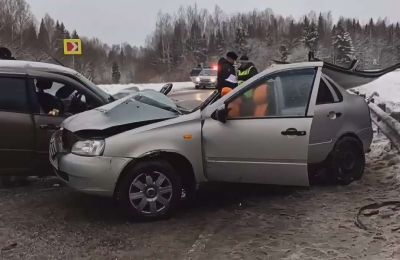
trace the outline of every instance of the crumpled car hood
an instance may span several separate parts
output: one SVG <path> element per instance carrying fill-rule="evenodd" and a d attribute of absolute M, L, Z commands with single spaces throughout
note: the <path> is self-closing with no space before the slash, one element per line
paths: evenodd
<path fill-rule="evenodd" d="M 72 132 L 75 132 L 83 130 L 105 130 L 110 128 L 142 122 L 151 122 L 164 120 L 177 117 L 178 115 L 176 112 L 170 111 L 150 105 L 134 100 L 132 95 L 95 109 L 84 112 L 68 118 L 63 122 L 62 127 Z"/>

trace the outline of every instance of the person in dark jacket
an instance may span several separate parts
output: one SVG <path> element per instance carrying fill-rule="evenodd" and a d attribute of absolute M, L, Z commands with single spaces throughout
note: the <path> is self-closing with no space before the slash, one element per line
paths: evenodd
<path fill-rule="evenodd" d="M 233 89 L 238 85 L 237 82 L 237 78 L 235 69 L 234 65 L 236 60 L 237 60 L 238 56 L 235 52 L 227 52 L 226 57 L 222 57 L 218 62 L 218 66 L 217 83 L 216 87 L 220 93 L 224 87 L 228 87 Z"/>
<path fill-rule="evenodd" d="M 238 83 L 239 85 L 245 81 L 246 81 L 254 76 L 258 74 L 258 71 L 253 63 L 250 61 L 249 60 L 248 56 L 244 55 L 240 58 L 239 62 L 240 64 L 238 76 Z"/>

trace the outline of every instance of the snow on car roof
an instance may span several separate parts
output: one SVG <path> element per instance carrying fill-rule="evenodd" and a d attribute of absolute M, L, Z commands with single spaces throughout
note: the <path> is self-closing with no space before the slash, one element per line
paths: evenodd
<path fill-rule="evenodd" d="M 49 63 L 41 62 L 24 61 L 18 60 L 0 60 L 0 71 L 10 71 L 20 73 L 28 73 L 28 70 L 37 70 L 49 72 L 56 72 L 61 73 L 76 74 L 77 72 L 69 68 L 62 66 Z"/>

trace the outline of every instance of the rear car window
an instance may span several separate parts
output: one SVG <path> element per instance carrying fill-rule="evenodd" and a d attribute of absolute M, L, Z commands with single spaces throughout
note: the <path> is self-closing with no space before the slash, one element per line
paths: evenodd
<path fill-rule="evenodd" d="M 318 105 L 334 103 L 334 98 L 330 90 L 326 84 L 324 80 L 321 79 L 319 87 L 317 99 L 316 104 Z"/>
<path fill-rule="evenodd" d="M 26 84 L 25 79 L 17 78 L 12 78 L 0 77 L 0 110 L 14 112 L 27 112 L 29 109 Z"/>
<path fill-rule="evenodd" d="M 335 83 L 331 80 L 329 78 L 327 79 L 329 83 L 335 92 L 339 100 L 339 102 L 342 102 L 343 101 L 343 97 L 339 90 L 338 89 L 336 83 Z"/>

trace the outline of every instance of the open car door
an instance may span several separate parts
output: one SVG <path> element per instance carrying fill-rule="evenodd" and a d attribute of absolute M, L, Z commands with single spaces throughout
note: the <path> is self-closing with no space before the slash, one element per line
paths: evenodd
<path fill-rule="evenodd" d="M 400 63 L 394 65 L 381 70 L 364 70 L 366 71 L 357 70 L 358 62 L 357 60 L 354 60 L 349 68 L 342 67 L 331 63 L 325 62 L 322 69 L 323 73 L 331 78 L 343 88 L 347 90 L 353 88 L 358 87 L 373 81 L 386 74 L 400 68 Z"/>

